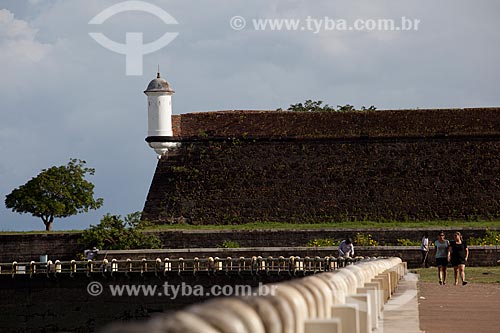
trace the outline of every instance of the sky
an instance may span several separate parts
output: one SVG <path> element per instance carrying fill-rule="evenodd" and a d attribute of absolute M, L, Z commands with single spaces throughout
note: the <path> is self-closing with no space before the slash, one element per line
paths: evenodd
<path fill-rule="evenodd" d="M 141 6 L 158 6 L 153 13 L 142 10 L 119 12 L 99 24 L 88 24 L 94 17 L 106 9 L 124 1 L 98 0 L 0 0 L 0 198 L 0 231 L 45 230 L 42 221 L 28 214 L 18 214 L 4 208 L 5 195 L 35 176 L 43 169 L 56 165 L 64 165 L 72 158 L 84 159 L 96 174 L 87 178 L 95 184 L 95 196 L 104 198 L 104 205 L 98 210 L 54 221 L 54 230 L 84 229 L 99 223 L 100 218 L 107 213 L 123 215 L 142 210 L 157 162 L 156 156 L 143 140 L 147 135 L 147 106 L 144 91 L 149 81 L 155 77 L 158 64 L 161 73 L 174 88 L 173 114 L 234 109 L 273 110 L 310 99 L 323 101 L 332 106 L 350 104 L 357 107 L 375 105 L 378 109 L 449 108 L 500 106 L 500 2 L 495 0 L 345 1 L 202 0 L 144 1 Z M 98 32 L 119 44 L 130 43 L 127 34 L 142 33 L 144 43 L 152 43 L 166 33 L 178 33 L 172 41 L 155 51 L 142 55 L 141 73 L 126 70 L 126 56 L 101 45 L 88 34 Z M 399 30 L 388 31 L 371 26 L 381 19 L 393 19 Z M 173 21 L 164 22 L 159 12 L 166 12 Z M 412 28 L 401 25 L 402 20 L 411 20 Z M 284 25 L 271 30 L 270 22 Z"/>

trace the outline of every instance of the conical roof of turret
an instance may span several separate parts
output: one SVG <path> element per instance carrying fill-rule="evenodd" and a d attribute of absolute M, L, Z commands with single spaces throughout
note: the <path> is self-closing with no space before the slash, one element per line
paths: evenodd
<path fill-rule="evenodd" d="M 151 81 L 148 85 L 147 89 L 144 91 L 145 93 L 150 92 L 163 92 L 174 93 L 174 91 L 168 82 L 163 78 L 161 78 L 159 71 L 156 78 Z"/>

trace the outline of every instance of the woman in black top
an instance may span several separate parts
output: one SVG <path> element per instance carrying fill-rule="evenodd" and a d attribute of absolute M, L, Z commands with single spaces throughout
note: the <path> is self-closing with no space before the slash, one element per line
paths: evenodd
<path fill-rule="evenodd" d="M 458 285 L 458 275 L 459 273 L 462 281 L 462 285 L 466 285 L 468 283 L 465 279 L 465 265 L 468 259 L 469 250 L 468 250 L 466 242 L 463 241 L 462 236 L 460 232 L 455 232 L 454 237 L 454 241 L 450 241 L 448 252 L 448 258 L 452 265 L 454 269 L 455 285 Z"/>

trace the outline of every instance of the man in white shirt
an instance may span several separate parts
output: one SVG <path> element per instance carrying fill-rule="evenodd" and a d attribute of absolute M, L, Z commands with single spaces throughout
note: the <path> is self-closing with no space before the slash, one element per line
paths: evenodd
<path fill-rule="evenodd" d="M 425 268 L 429 267 L 428 262 L 429 244 L 428 233 L 426 232 L 424 232 L 421 242 L 421 248 L 420 248 L 422 256 L 422 260 L 421 264 L 423 268 Z"/>
<path fill-rule="evenodd" d="M 351 238 L 347 238 L 347 239 L 341 241 L 338 250 L 339 257 L 353 257 L 354 255 L 354 247 L 352 243 L 352 239 Z"/>

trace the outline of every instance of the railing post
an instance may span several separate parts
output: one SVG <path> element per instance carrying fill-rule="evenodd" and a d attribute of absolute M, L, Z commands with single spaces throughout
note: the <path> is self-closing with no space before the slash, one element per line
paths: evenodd
<path fill-rule="evenodd" d="M 48 260 L 47 263 L 47 274 L 51 271 L 53 263 L 52 260 Z"/>
<path fill-rule="evenodd" d="M 92 260 L 87 260 L 87 275 L 88 275 L 93 272 L 93 264 Z"/>
<path fill-rule="evenodd" d="M 239 259 L 239 261 L 238 272 L 240 273 L 245 270 L 245 259 L 242 255 Z"/>
<path fill-rule="evenodd" d="M 219 257 L 215 257 L 214 260 L 214 266 L 216 271 L 218 271 L 222 270 L 222 263 Z"/>
<path fill-rule="evenodd" d="M 180 276 L 182 270 L 183 272 L 185 268 L 185 266 L 184 259 L 182 257 L 178 259 L 178 273 Z"/>
<path fill-rule="evenodd" d="M 285 269 L 285 258 L 283 256 L 279 256 L 278 259 L 278 275 L 282 272 L 280 271 Z"/>
<path fill-rule="evenodd" d="M 259 271 L 265 271 L 266 269 L 266 262 L 263 260 L 262 256 L 258 256 L 257 258 L 257 262 Z"/>
<path fill-rule="evenodd" d="M 118 272 L 118 264 L 117 259 L 112 259 L 111 267 L 111 271 L 112 273 L 114 272 Z"/>
<path fill-rule="evenodd" d="M 128 272 L 133 272 L 133 264 L 131 259 L 129 258 L 126 259 L 127 264 Z"/>
<path fill-rule="evenodd" d="M 225 264 L 226 268 L 226 273 L 229 273 L 230 270 L 232 270 L 232 259 L 231 257 L 227 257 L 226 260 Z"/>
<path fill-rule="evenodd" d="M 172 268 L 170 259 L 167 257 L 165 258 L 164 259 L 164 275 L 167 271 L 171 271 Z"/>
<path fill-rule="evenodd" d="M 199 264 L 199 259 L 198 257 L 194 257 L 193 262 L 193 275 L 196 275 L 196 272 L 199 271 L 199 267 L 200 263 Z"/>
<path fill-rule="evenodd" d="M 36 265 L 35 261 L 31 261 L 30 264 L 30 275 L 32 275 L 36 273 Z"/>
<path fill-rule="evenodd" d="M 160 258 L 156 258 L 155 263 L 155 275 L 158 275 L 158 273 L 161 269 L 161 260 Z"/>
<path fill-rule="evenodd" d="M 303 258 L 302 260 L 300 256 L 296 256 L 294 260 L 295 264 L 294 273 L 297 271 L 303 271 L 304 269 L 304 263 Z"/>
<path fill-rule="evenodd" d="M 102 262 L 101 272 L 104 273 L 107 271 L 107 266 L 109 262 L 105 257 Z"/>
<path fill-rule="evenodd" d="M 318 256 L 317 255 L 314 259 L 315 264 L 314 266 L 315 270 L 314 268 L 314 273 L 321 272 L 323 268 L 322 262 L 320 257 Z"/>
<path fill-rule="evenodd" d="M 71 260 L 70 265 L 70 276 L 73 276 L 74 272 L 75 274 L 77 270 L 77 265 L 75 260 Z"/>

